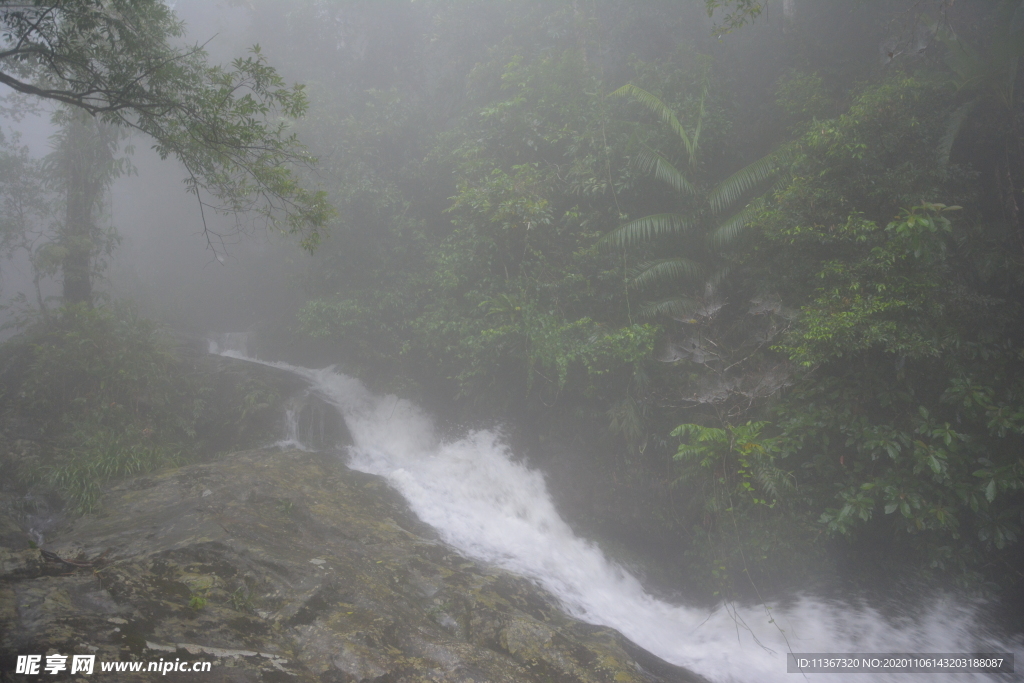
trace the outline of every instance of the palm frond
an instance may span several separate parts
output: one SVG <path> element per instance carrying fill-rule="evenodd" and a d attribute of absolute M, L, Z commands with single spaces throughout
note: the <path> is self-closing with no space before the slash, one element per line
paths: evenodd
<path fill-rule="evenodd" d="M 706 284 L 705 293 L 706 298 L 712 298 L 717 289 L 731 274 L 732 268 L 728 266 L 723 266 L 709 274 Z"/>
<path fill-rule="evenodd" d="M 1004 106 L 1012 109 L 1014 105 L 1014 89 L 1020 56 L 1024 56 L 1024 41 L 1019 28 L 1024 19 L 1024 13 L 1019 3 L 1004 2 L 996 14 L 998 18 L 987 38 L 983 51 L 958 38 L 947 26 L 937 32 L 937 37 L 947 48 L 945 59 L 947 65 L 955 74 L 953 82 L 958 92 L 985 91 L 997 97 Z"/>
<path fill-rule="evenodd" d="M 708 198 L 710 206 L 713 212 L 718 213 L 735 203 L 748 191 L 776 175 L 790 158 L 793 154 L 790 150 L 783 148 L 769 154 L 741 169 L 717 185 L 711 192 Z"/>
<path fill-rule="evenodd" d="M 689 157 L 691 163 L 695 163 L 697 147 L 684 128 L 672 110 L 659 98 L 653 94 L 633 84 L 626 84 L 610 94 L 617 97 L 629 96 L 653 113 L 669 126 L 672 130 L 682 141 Z M 702 99 L 701 111 L 703 114 L 703 97 Z"/>
<path fill-rule="evenodd" d="M 775 181 L 769 190 L 769 194 L 778 194 L 793 182 L 793 174 L 789 169 L 784 172 L 780 172 L 776 177 Z"/>
<path fill-rule="evenodd" d="M 679 214 L 666 213 L 647 216 L 631 221 L 608 233 L 598 242 L 603 246 L 625 247 L 647 242 L 660 235 L 682 232 L 692 227 L 692 222 Z"/>
<path fill-rule="evenodd" d="M 644 263 L 637 267 L 635 275 L 631 279 L 631 284 L 638 289 L 644 289 L 662 283 L 683 280 L 697 280 L 703 278 L 703 270 L 700 264 L 690 259 L 679 257 L 658 260 Z"/>
<path fill-rule="evenodd" d="M 642 303 L 639 313 L 641 319 L 651 319 L 663 315 L 682 322 L 687 322 L 694 319 L 694 312 L 699 304 L 691 297 L 679 296 L 671 298 Z"/>
<path fill-rule="evenodd" d="M 706 239 L 709 245 L 715 249 L 719 249 L 735 241 L 743 232 L 746 227 L 757 214 L 764 208 L 765 202 L 764 197 L 757 197 L 744 208 L 723 221 L 708 234 Z"/>
<path fill-rule="evenodd" d="M 691 195 L 696 195 L 696 190 L 683 173 L 678 170 L 665 156 L 645 146 L 636 154 L 636 164 L 644 173 L 653 173 L 654 177 L 680 192 Z"/>
<path fill-rule="evenodd" d="M 958 91 L 971 89 L 982 83 L 985 79 L 985 60 L 971 45 L 961 40 L 948 28 L 944 27 L 936 33 L 936 37 L 946 48 L 945 63 L 955 74 L 954 82 Z"/>
<path fill-rule="evenodd" d="M 702 91 L 697 121 L 692 139 L 694 150 L 698 150 L 699 146 L 700 132 L 701 134 L 703 120 L 705 113 L 705 104 L 707 96 L 709 84 L 707 74 L 706 72 L 705 76 Z M 692 156 L 691 158 L 691 164 L 693 161 Z"/>

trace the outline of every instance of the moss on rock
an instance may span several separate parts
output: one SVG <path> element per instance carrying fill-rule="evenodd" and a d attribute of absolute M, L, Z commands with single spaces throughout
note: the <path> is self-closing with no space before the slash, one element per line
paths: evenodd
<path fill-rule="evenodd" d="M 441 542 L 379 478 L 345 469 L 337 455 L 257 450 L 235 454 L 215 462 L 183 468 L 123 482 L 107 493 L 101 510 L 70 523 L 46 548 L 89 567 L 60 564 L 62 576 L 41 576 L 45 562 L 8 553 L 3 556 L 13 570 L 0 585 L 0 671 L 19 653 L 97 654 L 100 660 L 202 659 L 212 661 L 227 680 L 377 682 L 460 681 L 470 682 L 557 681 L 614 683 L 696 680 L 690 673 L 669 667 L 655 677 L 626 651 L 631 646 L 613 630 L 584 625 L 562 614 L 552 597 L 525 579 L 466 559 Z M 186 674 L 168 674 L 166 680 L 190 680 Z"/>

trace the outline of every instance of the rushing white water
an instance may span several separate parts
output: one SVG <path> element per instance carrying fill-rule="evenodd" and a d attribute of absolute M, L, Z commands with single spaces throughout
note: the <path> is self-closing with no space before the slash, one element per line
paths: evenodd
<path fill-rule="evenodd" d="M 313 370 L 280 363 L 266 363 L 302 375 L 341 412 L 352 435 L 348 464 L 352 469 L 384 476 L 406 499 L 414 512 L 464 554 L 534 579 L 561 601 L 566 611 L 583 621 L 614 627 L 633 642 L 669 662 L 686 667 L 714 681 L 794 681 L 802 676 L 787 673 L 786 653 L 953 653 L 1021 651 L 1020 644 L 990 641 L 970 606 L 951 598 L 937 598 L 925 612 L 895 620 L 885 618 L 874 608 L 804 596 L 781 606 L 722 606 L 712 611 L 664 602 L 649 595 L 635 577 L 607 559 L 596 545 L 576 536 L 556 511 L 541 474 L 517 462 L 497 434 L 483 429 L 451 442 L 438 437 L 432 420 L 417 406 L 393 396 L 374 396 L 357 380 L 329 369 Z M 828 680 L 880 681 L 990 680 L 981 674 L 807 674 Z M 211 343 L 211 352 L 251 360 Z M 1022 680 L 1021 674 L 999 674 L 994 680 Z"/>

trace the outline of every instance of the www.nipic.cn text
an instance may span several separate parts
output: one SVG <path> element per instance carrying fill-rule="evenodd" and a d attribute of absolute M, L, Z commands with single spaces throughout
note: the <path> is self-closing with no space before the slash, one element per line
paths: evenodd
<path fill-rule="evenodd" d="M 71 674 L 93 674 L 96 669 L 96 655 L 68 655 L 55 654 L 51 655 L 21 655 L 17 657 L 15 673 L 30 675 L 55 675 L 67 672 Z M 144 662 L 140 661 L 100 661 L 98 671 L 102 673 L 113 672 L 151 672 L 165 675 L 171 672 L 211 672 L 212 663 L 208 661 L 183 661 L 177 658 L 173 661 L 161 659 L 157 661 Z"/>

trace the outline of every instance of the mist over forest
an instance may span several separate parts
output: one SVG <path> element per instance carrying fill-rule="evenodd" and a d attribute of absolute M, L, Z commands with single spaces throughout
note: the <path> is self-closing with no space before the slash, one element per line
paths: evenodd
<path fill-rule="evenodd" d="M 0 5 L 0 500 L 2 553 L 37 553 L 37 562 L 102 567 L 107 554 L 58 556 L 54 548 L 119 506 L 121 492 L 183 468 L 231 466 L 239 451 L 269 459 L 313 452 L 388 481 L 422 525 L 459 553 L 533 581 L 572 619 L 615 629 L 639 650 L 703 680 L 754 680 L 717 660 L 761 666 L 760 627 L 785 652 L 1024 652 L 1024 131 L 1024 99 L 1016 82 L 1024 49 L 1024 4 L 1018 0 L 223 0 L 36 0 Z M 198 585 L 182 580 L 179 614 L 213 620 L 217 608 L 298 630 L 304 623 L 250 583 Z M 682 625 L 699 613 L 715 614 L 753 639 L 729 657 Z M 401 665 L 358 661 L 315 680 L 498 680 L 415 677 Z M 0 680 L 20 681 L 9 662 L 46 647 L 12 636 L 0 642 Z M 438 597 L 426 612 L 459 640 L 474 641 L 452 606 Z M 939 680 L 1010 680 L 1021 674 L 928 671 Z M 631 624 L 622 592 L 651 610 L 646 626 Z M 54 578 L 20 569 L 4 575 L 1 588 Z M 298 495 L 273 502 L 274 514 L 294 521 Z M 634 653 L 648 680 L 677 680 Z M 822 623 L 817 649 L 792 644 Z M 570 680 L 605 680 L 584 665 Z M 507 632 L 495 651 L 516 659 Z"/>

